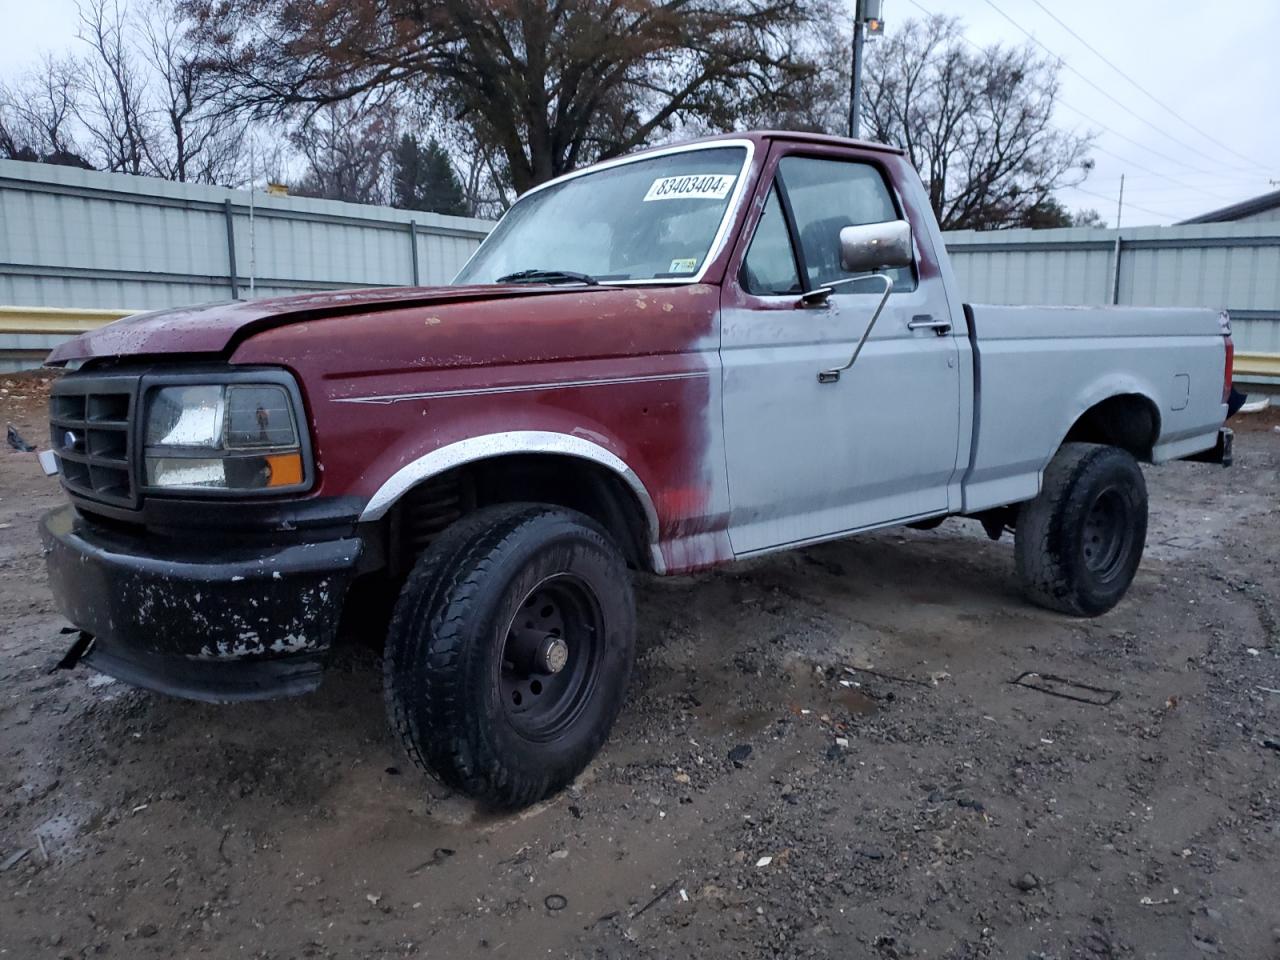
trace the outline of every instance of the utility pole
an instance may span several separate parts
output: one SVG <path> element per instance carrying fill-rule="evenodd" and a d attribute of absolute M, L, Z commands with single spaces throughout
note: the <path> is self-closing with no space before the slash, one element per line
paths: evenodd
<path fill-rule="evenodd" d="M 1120 179 L 1119 194 L 1117 207 L 1116 226 L 1117 231 L 1120 228 L 1122 215 L 1125 176 L 1122 172 Z"/>
<path fill-rule="evenodd" d="M 881 0 L 855 0 L 855 9 L 853 31 L 849 120 L 849 136 L 857 139 L 860 135 L 860 117 L 863 94 L 862 74 L 864 55 L 864 40 L 881 35 L 883 31 L 883 22 L 881 18 Z"/>
<path fill-rule="evenodd" d="M 855 0 L 855 11 L 853 29 L 849 123 L 849 137 L 856 139 L 860 132 L 860 109 L 862 94 L 862 85 L 861 74 L 863 62 L 863 46 L 864 42 L 863 25 L 863 0 Z"/>

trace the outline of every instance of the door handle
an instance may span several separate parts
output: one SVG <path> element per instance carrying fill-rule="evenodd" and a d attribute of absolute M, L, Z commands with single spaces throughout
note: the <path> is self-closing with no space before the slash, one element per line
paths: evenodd
<path fill-rule="evenodd" d="M 944 336 L 951 331 L 952 326 L 950 320 L 935 320 L 930 314 L 915 315 L 907 324 L 908 330 L 933 329 L 938 336 Z"/>

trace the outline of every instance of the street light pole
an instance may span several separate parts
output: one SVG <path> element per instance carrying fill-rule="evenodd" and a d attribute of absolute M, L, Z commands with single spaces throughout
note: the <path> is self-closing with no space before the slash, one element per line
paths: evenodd
<path fill-rule="evenodd" d="M 853 34 L 849 116 L 849 137 L 856 138 L 860 137 L 863 90 L 862 74 L 864 55 L 864 42 L 868 39 L 875 39 L 883 34 L 884 25 L 881 16 L 882 0 L 854 0 L 855 4 Z"/>
<path fill-rule="evenodd" d="M 860 132 L 860 112 L 862 96 L 862 76 L 864 33 L 864 0 L 855 0 L 855 10 L 853 28 L 849 122 L 849 137 L 857 139 Z"/>

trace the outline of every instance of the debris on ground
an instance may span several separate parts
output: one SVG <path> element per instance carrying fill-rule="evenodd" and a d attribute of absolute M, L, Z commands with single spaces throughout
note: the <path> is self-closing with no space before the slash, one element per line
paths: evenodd
<path fill-rule="evenodd" d="M 1024 892 L 1029 892 L 1038 889 L 1041 885 L 1040 880 L 1035 874 L 1028 872 L 1022 874 L 1011 882 L 1017 889 Z"/>
<path fill-rule="evenodd" d="M 739 768 L 743 767 L 746 761 L 750 756 L 753 750 L 752 746 L 748 744 L 739 744 L 728 751 L 728 759 L 732 762 L 734 766 Z"/>
<path fill-rule="evenodd" d="M 14 867 L 27 857 L 31 852 L 30 848 L 22 848 L 12 854 L 0 862 L 0 872 L 4 872 Z"/>
<path fill-rule="evenodd" d="M 19 433 L 12 423 L 7 425 L 7 441 L 9 446 L 20 452 L 35 452 L 37 448 L 26 441 Z"/>

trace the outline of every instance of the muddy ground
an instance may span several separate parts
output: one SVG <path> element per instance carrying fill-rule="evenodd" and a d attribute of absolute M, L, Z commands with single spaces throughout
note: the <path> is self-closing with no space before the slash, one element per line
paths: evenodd
<path fill-rule="evenodd" d="M 642 643 L 629 701 L 607 748 L 571 791 L 518 816 L 493 816 L 431 784 L 398 753 L 384 726 L 376 651 L 349 637 L 320 693 L 293 701 L 216 708 L 139 692 L 85 671 L 46 672 L 67 642 L 45 586 L 35 520 L 60 497 L 29 456 L 0 447 L 0 955 L 16 957 L 745 957 L 1280 958 L 1280 418 L 1257 416 L 1239 434 L 1235 469 L 1180 463 L 1149 472 L 1153 519 L 1148 552 L 1128 600 L 1100 620 L 1078 621 L 1027 606 L 1012 584 L 1012 543 L 986 541 L 973 524 L 951 520 L 934 532 L 893 531 L 738 565 L 710 575 L 640 583 Z M 29 377 L 0 394 L 0 416 L 37 438 L 43 405 Z M 1028 671 L 1061 676 L 1108 692 L 1077 691 L 1106 705 L 1063 699 L 1009 682 Z"/>

